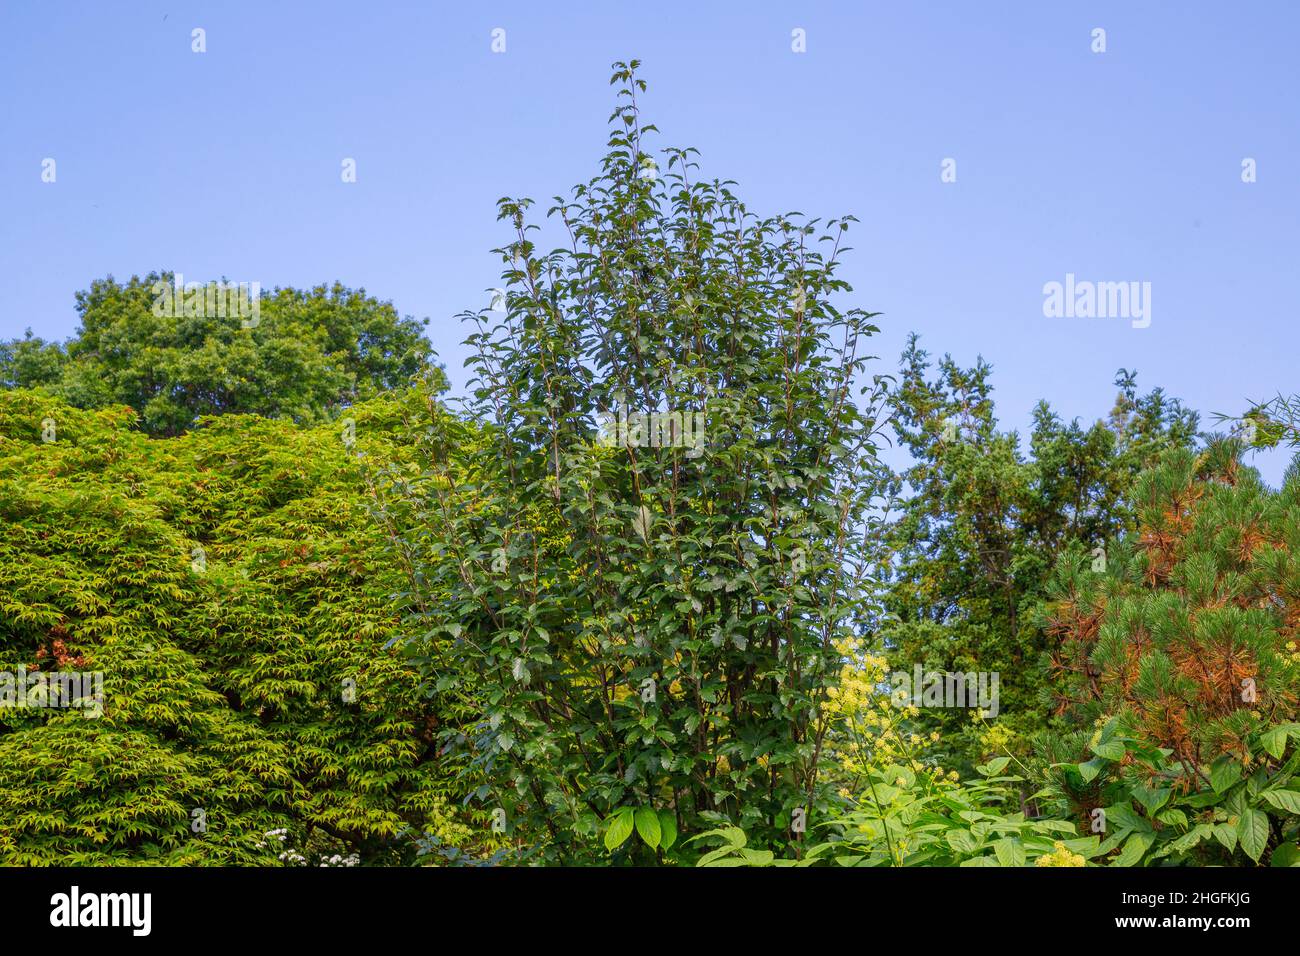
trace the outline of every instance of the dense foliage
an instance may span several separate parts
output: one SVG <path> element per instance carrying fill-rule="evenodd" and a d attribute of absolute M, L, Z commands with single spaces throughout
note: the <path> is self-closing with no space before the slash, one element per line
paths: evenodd
<path fill-rule="evenodd" d="M 1300 605 L 1300 468 L 1293 466 L 1281 491 L 1269 491 L 1253 470 L 1240 467 L 1238 443 L 1221 440 L 1199 455 L 1179 451 L 1141 477 L 1133 497 L 1139 520 L 1136 532 L 1114 543 L 1101 570 L 1071 554 L 1062 560 L 1046 622 L 1057 643 L 1053 663 L 1062 674 L 1058 706 L 1079 729 L 1050 742 L 1055 759 L 1080 762 L 1059 767 L 1062 788 L 1077 811 L 1090 819 L 1100 807 L 1101 818 L 1129 833 L 1125 859 L 1135 863 L 1149 850 L 1223 863 L 1235 849 L 1256 862 L 1268 850 L 1293 860 L 1300 818 L 1300 656 L 1297 651 Z"/>
<path fill-rule="evenodd" d="M 95 282 L 77 298 L 82 328 L 64 345 L 29 336 L 0 345 L 0 864 L 600 864 L 917 866 L 1300 865 L 1300 463 L 1272 490 L 1248 464 L 1249 448 L 1300 443 L 1300 401 L 1256 403 L 1226 437 L 1200 434 L 1198 415 L 1121 369 L 1115 403 L 1104 420 L 1066 422 L 1043 401 L 1025 438 L 997 424 L 989 364 L 933 363 L 912 338 L 896 377 L 877 374 L 864 350 L 877 329 L 839 273 L 852 220 L 752 214 L 723 180 L 701 178 L 693 149 L 650 152 L 636 62 L 615 65 L 616 107 L 600 172 L 534 222 L 528 199 L 501 199 L 503 286 L 484 309 L 469 313 L 470 393 L 456 406 L 415 322 L 343 285 L 260 296 L 256 312 L 211 310 L 197 299 L 159 310 L 155 291 L 171 274 Z M 34 674 L 38 685 L 79 687 L 62 708 L 14 695 Z M 888 429 L 912 459 L 898 474 L 882 466 L 877 445 Z"/>
<path fill-rule="evenodd" d="M 599 846 L 593 835 L 641 860 L 718 819 L 738 820 L 773 844 L 793 838 L 792 821 L 821 801 L 819 769 L 829 723 L 820 706 L 839 669 L 836 641 L 851 634 L 868 566 L 861 535 L 875 484 L 873 409 L 855 399 L 871 314 L 830 303 L 847 285 L 835 275 L 848 220 L 805 224 L 798 216 L 756 217 L 719 181 L 696 181 L 689 151 L 666 150 L 663 172 L 645 150 L 636 94 L 645 87 L 629 65 L 614 74 L 620 100 L 600 175 L 551 208 L 569 243 L 547 254 L 537 248 L 526 201 L 501 200 L 500 215 L 514 233 L 500 253 L 506 264 L 504 310 L 476 314 L 473 415 L 487 427 L 462 466 L 477 507 L 459 513 L 438 499 L 411 524 L 421 529 L 417 588 L 456 592 L 455 600 L 431 605 L 421 632 L 440 646 L 432 668 L 440 687 L 460 687 L 459 674 L 474 673 L 492 687 L 472 749 L 494 782 L 484 799 L 503 810 L 516 831 L 557 860 L 587 859 Z M 455 482 L 434 450 L 430 480 Z M 643 840 L 622 843 L 634 827 Z"/>
<path fill-rule="evenodd" d="M 914 336 L 902 358 L 897 388 L 891 393 L 892 423 L 900 443 L 910 452 L 913 464 L 900 475 L 887 537 L 893 572 L 883 600 L 886 615 L 880 630 L 881 645 L 894 667 L 909 670 L 917 663 L 936 670 L 999 672 L 1003 712 L 995 738 L 1025 752 L 1029 735 L 1047 724 L 1052 708 L 1039 662 L 1053 644 L 1036 615 L 1057 560 L 1071 546 L 1098 553 L 1133 527 L 1134 516 L 1129 494 L 1138 474 L 1168 448 L 1189 448 L 1196 438 L 1197 417 L 1158 389 L 1139 396 L 1134 374 L 1121 370 L 1116 401 L 1106 420 L 1065 422 L 1043 401 L 1034 410 L 1028 440 L 997 428 L 988 364 L 962 369 L 946 356 L 931 379 L 929 358 Z M 969 766 L 988 758 L 987 728 L 974 727 L 959 711 L 934 710 L 925 715 Z"/>
<path fill-rule="evenodd" d="M 168 299 L 177 277 L 166 271 L 120 284 L 109 277 L 76 294 L 79 332 L 66 343 L 50 343 L 31 335 L 0 343 L 0 386 L 42 388 L 82 409 L 126 404 L 141 416 L 140 427 L 152 435 L 175 435 L 191 427 L 199 416 L 244 413 L 317 424 L 343 407 L 403 384 L 426 369 L 431 353 L 419 322 L 398 316 L 392 306 L 338 284 L 302 291 L 284 287 L 264 295 L 247 288 L 243 297 L 211 295 L 212 283 Z"/>
<path fill-rule="evenodd" d="M 410 666 L 384 648 L 402 618 L 390 596 L 402 584 L 373 521 L 354 452 L 400 461 L 410 420 L 428 415 L 428 398 L 395 393 L 353 410 L 356 444 L 349 452 L 336 424 L 307 428 L 240 415 L 209 419 L 184 437 L 156 442 L 134 429 L 129 408 L 82 411 L 30 391 L 0 392 L 0 670 L 103 672 L 103 716 L 72 710 L 0 709 L 0 861 L 11 863 L 257 863 L 358 854 L 370 861 L 415 859 L 417 848 L 406 832 L 465 842 L 470 818 L 448 804 L 449 755 L 438 754 L 433 732 L 457 710 L 426 698 Z"/>

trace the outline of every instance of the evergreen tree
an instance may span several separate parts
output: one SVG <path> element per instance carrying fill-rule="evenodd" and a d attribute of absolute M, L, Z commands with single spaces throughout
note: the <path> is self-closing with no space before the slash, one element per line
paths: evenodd
<path fill-rule="evenodd" d="M 1066 424 L 1043 401 L 1035 408 L 1027 450 L 1016 433 L 998 430 L 988 365 L 982 361 L 965 370 L 945 356 L 931 378 L 929 357 L 913 335 L 902 357 L 898 384 L 891 400 L 895 433 L 914 461 L 897 479 L 895 505 L 887 536 L 892 574 L 885 596 L 881 636 L 893 668 L 909 673 L 917 663 L 930 671 L 999 672 L 1001 697 L 997 731 L 972 725 L 968 711 L 926 710 L 922 723 L 937 726 L 973 762 L 1014 742 L 1024 752 L 1030 735 L 1047 724 L 1050 712 L 1040 699 L 1040 656 L 1047 643 L 1034 614 L 1057 559 L 1071 544 L 1100 549 L 1132 526 L 1133 512 L 1126 497 L 1138 472 L 1165 448 L 1189 446 L 1195 440 L 1197 417 L 1157 389 L 1144 396 L 1136 392 L 1135 375 L 1122 369 L 1116 383 L 1120 390 L 1108 419 L 1085 427 L 1077 419 Z"/>
<path fill-rule="evenodd" d="M 1083 820 L 1117 803 L 1120 786 L 1135 797 L 1138 812 L 1123 807 L 1121 817 L 1154 841 L 1170 832 L 1188 837 L 1181 850 L 1195 846 L 1196 825 L 1205 825 L 1229 852 L 1238 845 L 1254 861 L 1269 849 L 1289 846 L 1283 857 L 1293 859 L 1300 804 L 1294 777 L 1300 762 L 1294 743 L 1300 736 L 1300 652 L 1300 467 L 1293 463 L 1280 492 L 1268 489 L 1255 470 L 1241 465 L 1239 441 L 1218 439 L 1199 454 L 1177 449 L 1139 479 L 1133 495 L 1137 526 L 1112 544 L 1102 565 L 1075 549 L 1062 557 L 1043 618 L 1052 640 L 1051 665 L 1062 678 L 1053 703 L 1074 731 L 1045 737 L 1046 754 L 1058 767 L 1058 779 Z M 1191 795 L 1177 817 L 1160 814 L 1170 796 Z"/>

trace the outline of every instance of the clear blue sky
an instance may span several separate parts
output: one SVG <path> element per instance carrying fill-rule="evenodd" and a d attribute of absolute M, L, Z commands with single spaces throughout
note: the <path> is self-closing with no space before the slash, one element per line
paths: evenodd
<path fill-rule="evenodd" d="M 546 200 L 595 173 L 613 100 L 607 81 L 612 60 L 639 57 L 650 89 L 642 104 L 667 144 L 699 147 L 703 173 L 738 180 L 740 195 L 759 213 L 855 214 L 862 220 L 846 270 L 860 306 L 884 312 L 877 351 L 891 368 L 909 330 L 933 352 L 991 361 L 1002 424 L 1023 429 L 1034 402 L 1044 396 L 1066 417 L 1096 418 L 1109 410 L 1117 368 L 1139 369 L 1139 386 L 1161 385 L 1202 412 L 1243 410 L 1245 400 L 1300 390 L 1296 369 L 1300 201 L 1299 4 L 990 2 L 843 3 L 745 2 L 440 3 L 147 0 L 125 3 L 6 0 L 0 10 L 0 336 L 67 337 L 76 329 L 73 294 L 96 278 L 172 269 L 198 280 L 220 277 L 302 287 L 341 279 L 422 318 L 456 388 L 465 382 L 458 310 L 481 306 L 501 267 L 488 250 L 506 241 L 493 204 L 503 194 Z M 1124 319 L 1045 319 L 1043 284 L 1073 273 L 1082 280 L 1152 282 L 1151 327 L 1136 330 Z M 1281 476 L 1282 454 L 1256 460 L 1271 481 Z M 342 158 L 357 159 L 358 183 L 340 182 Z M 940 183 L 940 162 L 957 160 L 957 183 Z M 1258 182 L 1241 182 L 1242 158 L 1257 160 Z M 207 53 L 191 53 L 192 28 L 206 29 Z M 41 183 L 43 158 L 57 160 L 57 183 Z M 807 30 L 807 53 L 791 52 L 793 28 Z M 1093 27 L 1107 30 L 1105 54 L 1091 52 Z M 506 29 L 506 53 L 490 52 L 494 27 Z"/>

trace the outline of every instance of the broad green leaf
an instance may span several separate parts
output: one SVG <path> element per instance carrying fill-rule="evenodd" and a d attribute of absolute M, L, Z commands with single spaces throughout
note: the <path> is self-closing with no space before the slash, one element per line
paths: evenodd
<path fill-rule="evenodd" d="M 1176 808 L 1169 808 L 1156 813 L 1156 818 L 1161 822 L 1170 825 L 1181 827 L 1187 827 L 1189 822 L 1186 814 L 1183 810 Z"/>
<path fill-rule="evenodd" d="M 661 840 L 662 834 L 659 816 L 653 808 L 643 806 L 636 809 L 634 816 L 635 827 L 644 842 L 653 849 L 658 848 Z"/>
<path fill-rule="evenodd" d="M 1241 848 L 1253 861 L 1258 862 L 1264 850 L 1268 840 L 1269 828 L 1267 815 L 1261 811 L 1249 807 L 1242 814 L 1238 821 L 1237 831 Z"/>
<path fill-rule="evenodd" d="M 1261 735 L 1260 742 L 1266 751 L 1276 759 L 1281 757 L 1284 753 L 1288 734 L 1287 727 L 1284 725 L 1272 728 Z"/>
<path fill-rule="evenodd" d="M 1105 767 L 1106 761 L 1100 758 L 1094 758 L 1088 761 L 1078 764 L 1077 769 L 1086 784 L 1091 782 L 1100 772 Z"/>
<path fill-rule="evenodd" d="M 978 848 L 978 843 L 970 832 L 964 829 L 953 829 L 945 834 L 945 840 L 953 850 L 965 854 L 974 852 Z"/>
<path fill-rule="evenodd" d="M 1153 789 L 1140 784 L 1131 787 L 1131 791 L 1134 797 L 1146 810 L 1149 814 L 1154 815 L 1168 800 L 1172 792 L 1170 788 Z"/>
<path fill-rule="evenodd" d="M 1293 814 L 1300 815 L 1300 792 L 1287 789 L 1263 791 L 1262 797 L 1275 807 Z"/>
<path fill-rule="evenodd" d="M 1230 823 L 1221 823 L 1214 826 L 1213 831 L 1215 837 L 1218 842 L 1231 852 L 1236 847 L 1238 838 L 1237 831 L 1235 827 Z"/>
<path fill-rule="evenodd" d="M 1123 742 L 1115 739 L 1113 739 L 1103 742 L 1099 742 L 1090 748 L 1097 756 L 1113 761 L 1120 761 L 1124 756 L 1126 751 Z"/>
<path fill-rule="evenodd" d="M 1111 865 L 1118 867 L 1131 867 L 1138 863 L 1154 841 L 1154 836 L 1148 833 L 1134 832 L 1126 841 L 1120 854 L 1116 856 Z"/>
<path fill-rule="evenodd" d="M 1295 843 L 1286 843 L 1277 847 L 1272 854 L 1270 860 L 1270 865 L 1274 867 L 1300 867 L 1300 847 Z"/>
<path fill-rule="evenodd" d="M 659 811 L 659 819 L 661 835 L 660 845 L 665 851 L 671 848 L 676 841 L 678 832 L 675 815 L 672 811 L 667 809 Z"/>
<path fill-rule="evenodd" d="M 1241 779 L 1242 769 L 1240 762 L 1226 756 L 1222 756 L 1211 765 L 1209 777 L 1211 784 L 1215 792 L 1221 794 L 1225 792 Z"/>
<path fill-rule="evenodd" d="M 634 811 L 630 808 L 623 808 L 610 818 L 604 840 L 606 849 L 612 851 L 622 844 L 632 833 L 634 825 Z"/>
<path fill-rule="evenodd" d="M 1003 838 L 993 842 L 993 849 L 999 864 L 1004 867 L 1020 867 L 1025 865 L 1026 855 L 1024 847 L 1017 838 Z"/>

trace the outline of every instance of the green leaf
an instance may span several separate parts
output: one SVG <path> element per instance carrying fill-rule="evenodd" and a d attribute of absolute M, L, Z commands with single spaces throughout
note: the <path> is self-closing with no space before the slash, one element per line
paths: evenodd
<path fill-rule="evenodd" d="M 1087 837 L 1061 841 L 1070 852 L 1084 856 L 1086 859 L 1098 855 L 1100 851 L 1100 836 L 1092 835 Z"/>
<path fill-rule="evenodd" d="M 1025 865 L 1026 855 L 1024 847 L 1017 838 L 1003 838 L 993 842 L 993 849 L 999 864 L 1004 867 L 1020 867 Z"/>
<path fill-rule="evenodd" d="M 1227 756 L 1223 756 L 1216 760 L 1210 769 L 1210 782 L 1215 792 L 1221 794 L 1225 792 L 1240 780 L 1242 773 L 1242 768 L 1240 763 Z"/>
<path fill-rule="evenodd" d="M 1269 830 L 1267 815 L 1261 811 L 1253 808 L 1247 808 L 1241 815 L 1238 821 L 1237 832 L 1242 850 L 1254 861 L 1258 862 L 1264 850 L 1268 840 Z"/>
<path fill-rule="evenodd" d="M 1287 789 L 1263 791 L 1262 797 L 1275 807 L 1293 814 L 1300 815 L 1300 792 Z"/>
<path fill-rule="evenodd" d="M 1213 828 L 1206 824 L 1199 824 L 1189 832 L 1179 837 L 1166 847 L 1166 852 L 1173 853 L 1183 853 L 1190 849 L 1203 840 L 1213 835 Z M 1164 811 L 1168 813 L 1174 811 Z"/>
<path fill-rule="evenodd" d="M 1273 728 L 1261 735 L 1260 742 L 1266 751 L 1276 759 L 1281 758 L 1284 752 L 1288 735 L 1288 728 L 1284 725 Z"/>
<path fill-rule="evenodd" d="M 1172 791 L 1168 788 L 1155 789 L 1139 784 L 1131 787 L 1134 798 L 1147 810 L 1148 814 L 1154 815 L 1168 800 Z"/>
<path fill-rule="evenodd" d="M 672 847 L 676 841 L 678 833 L 676 821 L 674 813 L 669 810 L 660 810 L 658 815 L 661 835 L 660 846 L 665 851 Z"/>
<path fill-rule="evenodd" d="M 1221 823 L 1214 826 L 1214 836 L 1227 850 L 1231 851 L 1235 849 L 1237 842 L 1237 830 L 1229 823 Z"/>
<path fill-rule="evenodd" d="M 607 850 L 612 851 L 622 844 L 631 835 L 634 825 L 633 808 L 623 808 L 609 819 L 609 825 L 604 838 L 604 843 Z"/>
<path fill-rule="evenodd" d="M 1286 843 L 1277 847 L 1271 855 L 1270 865 L 1274 867 L 1300 867 L 1300 846 L 1294 843 Z"/>
<path fill-rule="evenodd" d="M 643 539 L 648 541 L 651 528 L 653 524 L 653 517 L 648 507 L 641 505 L 633 519 L 633 528 Z"/>
<path fill-rule="evenodd" d="M 1121 852 L 1110 865 L 1118 867 L 1131 867 L 1138 863 L 1154 841 L 1154 836 L 1148 833 L 1140 832 L 1134 832 L 1126 841 Z"/>
<path fill-rule="evenodd" d="M 974 852 L 979 844 L 969 830 L 962 829 L 954 829 L 945 834 L 945 840 L 953 850 L 965 854 Z"/>
<path fill-rule="evenodd" d="M 1163 823 L 1180 827 L 1187 827 L 1189 823 L 1186 813 L 1182 810 L 1177 808 L 1169 808 L 1156 813 L 1156 818 Z"/>
<path fill-rule="evenodd" d="M 1077 769 L 1085 783 L 1089 783 L 1098 775 L 1105 765 L 1105 760 L 1101 758 L 1095 758 L 1077 765 Z"/>
<path fill-rule="evenodd" d="M 1089 748 L 1098 756 L 1113 761 L 1121 760 L 1127 752 L 1122 741 L 1116 739 L 1112 739 L 1104 742 L 1099 742 Z"/>
<path fill-rule="evenodd" d="M 636 830 L 644 842 L 653 849 L 659 846 L 662 835 L 659 817 L 655 810 L 649 807 L 641 807 L 636 809 L 634 816 Z"/>

